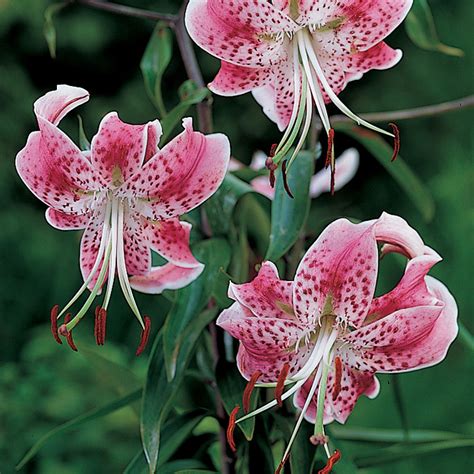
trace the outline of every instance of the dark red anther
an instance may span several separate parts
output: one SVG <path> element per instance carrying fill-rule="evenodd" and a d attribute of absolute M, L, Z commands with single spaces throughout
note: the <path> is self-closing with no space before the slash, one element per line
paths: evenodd
<path fill-rule="evenodd" d="M 282 460 L 275 471 L 275 474 L 280 474 L 284 466 L 288 459 L 289 455 L 286 455 Z"/>
<path fill-rule="evenodd" d="M 59 332 L 66 337 L 66 340 L 68 344 L 72 350 L 77 352 L 78 350 L 73 340 L 72 331 L 68 331 L 66 326 L 70 321 L 72 317 L 71 313 L 69 313 L 65 315 L 64 324 L 60 327 Z"/>
<path fill-rule="evenodd" d="M 339 450 L 335 450 L 334 454 L 328 459 L 326 466 L 322 469 L 318 471 L 318 474 L 330 474 L 334 465 L 341 459 L 341 454 Z"/>
<path fill-rule="evenodd" d="M 336 165 L 335 161 L 334 161 L 331 166 L 331 183 L 330 181 L 331 196 L 334 196 L 335 192 L 335 181 Z"/>
<path fill-rule="evenodd" d="M 294 195 L 292 193 L 287 181 L 287 160 L 285 160 L 282 164 L 282 173 L 284 188 L 286 192 L 290 198 L 294 199 Z"/>
<path fill-rule="evenodd" d="M 334 160 L 333 152 L 334 142 L 335 131 L 332 127 L 328 132 L 327 151 L 325 163 L 326 168 L 332 164 Z"/>
<path fill-rule="evenodd" d="M 98 345 L 100 345 L 100 328 L 99 313 L 101 309 L 100 305 L 95 308 L 94 332 L 94 334 L 97 346 Z"/>
<path fill-rule="evenodd" d="M 104 345 L 105 342 L 106 328 L 107 311 L 99 306 L 97 306 L 95 310 L 95 316 L 94 333 L 97 345 Z"/>
<path fill-rule="evenodd" d="M 227 441 L 231 450 L 235 453 L 237 450 L 234 439 L 234 432 L 236 424 L 236 416 L 240 409 L 240 405 L 236 405 L 236 406 L 232 411 L 230 414 L 229 419 L 228 425 L 226 433 Z"/>
<path fill-rule="evenodd" d="M 271 187 L 274 188 L 275 184 L 275 172 L 278 167 L 278 165 L 274 163 L 273 158 L 276 152 L 277 146 L 279 145 L 275 144 L 274 143 L 271 147 L 269 155 L 265 163 L 266 168 L 270 171 L 270 174 L 269 178 Z"/>
<path fill-rule="evenodd" d="M 252 393 L 258 380 L 262 374 L 261 371 L 257 370 L 252 376 L 248 382 L 244 391 L 243 396 L 243 406 L 244 412 L 246 415 L 249 411 L 250 407 L 250 402 Z"/>
<path fill-rule="evenodd" d="M 145 316 L 144 319 L 145 328 L 142 332 L 141 339 L 138 347 L 136 351 L 136 356 L 139 356 L 144 350 L 147 344 L 150 333 L 151 323 L 151 319 L 147 316 Z"/>
<path fill-rule="evenodd" d="M 334 386 L 332 394 L 332 400 L 335 401 L 340 393 L 341 389 L 342 373 L 342 362 L 339 356 L 335 356 L 335 377 Z"/>
<path fill-rule="evenodd" d="M 391 127 L 394 137 L 394 143 L 393 154 L 391 159 L 392 163 L 398 157 L 400 149 L 401 144 L 400 137 L 400 132 L 398 126 L 394 123 L 389 123 L 390 128 Z"/>
<path fill-rule="evenodd" d="M 275 398 L 277 402 L 280 407 L 284 404 L 283 403 L 282 397 L 286 379 L 288 375 L 290 368 L 289 364 L 285 363 L 280 371 L 278 378 L 277 383 L 275 390 Z"/>
<path fill-rule="evenodd" d="M 62 344 L 62 341 L 59 336 L 58 331 L 57 320 L 59 309 L 59 305 L 55 305 L 51 310 L 50 316 L 51 324 L 51 331 L 53 336 L 55 340 L 58 344 Z"/>

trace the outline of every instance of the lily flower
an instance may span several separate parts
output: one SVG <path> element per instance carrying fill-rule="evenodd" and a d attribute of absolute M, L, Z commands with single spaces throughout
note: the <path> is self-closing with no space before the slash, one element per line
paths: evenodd
<path fill-rule="evenodd" d="M 204 267 L 192 254 L 189 245 L 191 224 L 180 221 L 180 216 L 198 206 L 215 192 L 224 178 L 230 156 L 229 140 L 222 134 L 206 135 L 193 131 L 191 118 L 183 119 L 184 131 L 160 150 L 158 145 L 161 134 L 161 124 L 156 120 L 140 126 L 123 123 L 114 111 L 103 118 L 89 150 L 82 152 L 58 126 L 62 118 L 75 107 L 88 101 L 89 93 L 82 88 L 60 85 L 57 90 L 49 92 L 34 103 L 34 110 L 40 130 L 29 134 L 26 146 L 17 154 L 16 165 L 19 175 L 34 195 L 47 205 L 46 218 L 50 225 L 60 230 L 84 230 L 80 251 L 80 266 L 84 283 L 60 312 L 57 304 L 50 313 L 54 338 L 61 344 L 56 320 L 65 315 L 66 319 L 59 332 L 72 342 L 71 331 L 83 318 L 106 284 L 103 301 L 96 311 L 96 339 L 98 344 L 103 344 L 105 339 L 105 320 L 116 275 L 128 305 L 143 329 L 139 352 L 143 349 L 149 331 L 150 319 L 142 317 L 131 288 L 146 293 L 159 293 L 166 289 L 177 289 L 187 285 L 199 276 Z M 67 312 L 87 289 L 91 292 L 76 314 Z M 165 258 L 169 263 L 155 267 L 151 265 L 151 249 Z"/>
<path fill-rule="evenodd" d="M 359 153 L 355 148 L 351 148 L 344 151 L 335 161 L 335 182 L 333 190 L 331 184 L 331 171 L 327 168 L 322 169 L 313 175 L 310 182 L 309 196 L 313 199 L 322 194 L 340 190 L 353 179 L 358 169 L 360 161 Z M 273 201 L 275 194 L 275 189 L 271 185 L 267 176 L 262 175 L 253 179 L 250 183 L 256 192 L 262 194 Z M 263 152 L 256 152 L 250 164 L 250 168 L 257 170 L 265 168 L 266 156 Z"/>
<path fill-rule="evenodd" d="M 328 226 L 307 252 L 300 263 L 293 281 L 280 280 L 274 263 L 263 262 L 257 277 L 252 282 L 240 285 L 230 284 L 229 295 L 235 302 L 219 316 L 217 323 L 240 342 L 237 358 L 238 368 L 251 387 L 275 387 L 275 399 L 252 412 L 234 420 L 239 423 L 281 403 L 292 395 L 295 406 L 301 411 L 279 468 L 278 473 L 289 455 L 292 443 L 304 418 L 315 425 L 311 442 L 324 445 L 330 465 L 336 460 L 329 450 L 324 425 L 335 420 L 344 424 L 360 396 L 376 397 L 380 388 L 376 374 L 411 371 L 431 366 L 443 360 L 457 333 L 457 305 L 444 284 L 426 274 L 442 258 L 424 244 L 419 235 L 401 218 L 385 213 L 378 219 L 355 224 L 341 218 Z M 395 251 L 408 257 L 404 275 L 394 289 L 383 296 L 374 297 L 378 271 L 378 243 L 383 244 L 382 255 Z M 244 398 L 244 406 L 248 412 L 249 389 Z"/>
<path fill-rule="evenodd" d="M 325 105 L 331 102 L 342 112 L 360 125 L 395 138 L 395 150 L 398 149 L 399 136 L 395 125 L 391 124 L 394 133 L 387 132 L 362 119 L 350 110 L 337 96 L 349 82 L 360 78 L 367 72 L 374 69 L 384 70 L 392 67 L 400 61 L 403 52 L 391 48 L 383 41 L 403 20 L 411 8 L 412 0 L 349 0 L 345 1 L 297 0 L 233 0 L 190 0 L 186 15 L 186 25 L 191 38 L 204 50 L 221 60 L 221 69 L 209 86 L 210 90 L 221 96 L 235 96 L 250 92 L 262 107 L 265 114 L 285 132 L 279 144 L 272 152 L 267 166 L 271 169 L 286 156 L 300 134 L 299 139 L 290 158 L 290 164 L 303 146 L 311 124 L 315 107 L 328 135 L 328 161 L 334 174 L 334 134 Z"/>

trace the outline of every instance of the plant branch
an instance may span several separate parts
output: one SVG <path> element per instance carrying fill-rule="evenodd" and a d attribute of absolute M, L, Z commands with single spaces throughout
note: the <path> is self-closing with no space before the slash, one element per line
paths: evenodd
<path fill-rule="evenodd" d="M 121 15 L 157 21 L 162 21 L 172 28 L 177 23 L 179 16 L 177 15 L 160 13 L 148 10 L 107 2 L 103 0 L 70 0 L 70 3 L 76 4 L 80 4 L 101 10 L 110 12 Z"/>
<path fill-rule="evenodd" d="M 439 104 L 403 110 L 374 113 L 360 114 L 362 118 L 370 122 L 389 122 L 419 118 L 434 116 L 453 111 L 474 107 L 474 94 L 463 98 Z M 353 122 L 352 119 L 343 115 L 335 115 L 331 117 L 331 121 L 333 124 L 340 123 Z"/>

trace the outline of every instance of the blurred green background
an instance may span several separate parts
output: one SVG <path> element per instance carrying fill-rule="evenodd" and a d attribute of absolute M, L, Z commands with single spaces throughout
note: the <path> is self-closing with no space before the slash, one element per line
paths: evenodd
<path fill-rule="evenodd" d="M 77 233 L 58 232 L 44 221 L 44 206 L 30 194 L 15 172 L 14 158 L 35 126 L 32 105 L 34 100 L 60 83 L 82 86 L 91 92 L 91 102 L 79 110 L 90 138 L 104 113 L 116 109 L 125 121 L 143 123 L 156 117 L 156 112 L 145 91 L 139 68 L 140 59 L 154 26 L 152 22 L 106 14 L 75 5 L 62 11 L 55 20 L 58 38 L 57 59 L 51 59 L 42 33 L 44 9 L 51 3 L 46 0 L 0 0 L 0 195 L 1 203 L 0 261 L 3 272 L 0 293 L 1 330 L 0 343 L 0 473 L 13 472 L 15 464 L 41 434 L 72 417 L 109 400 L 134 385 L 131 374 L 125 388 L 111 376 L 106 363 L 93 355 L 95 349 L 73 353 L 66 347 L 56 345 L 48 331 L 49 310 L 53 304 L 66 302 L 80 284 Z M 344 215 L 364 220 L 378 216 L 383 210 L 404 216 L 445 259 L 433 272 L 455 294 L 463 323 L 474 332 L 471 314 L 473 305 L 472 264 L 473 218 L 472 111 L 460 111 L 441 116 L 401 122 L 402 156 L 429 188 L 437 205 L 434 218 L 426 223 L 399 187 L 370 154 L 343 135 L 337 140 L 337 153 L 355 144 L 361 152 L 361 166 L 356 178 L 333 198 L 324 195 L 313 203 L 308 226 L 317 233 L 332 219 Z M 473 73 L 472 27 L 473 11 L 472 0 L 430 1 L 441 39 L 466 51 L 465 58 L 456 58 L 416 48 L 401 27 L 389 39 L 390 45 L 402 48 L 405 55 L 400 65 L 388 72 L 373 72 L 344 91 L 343 98 L 357 112 L 403 109 L 455 99 L 472 93 Z M 474 387 L 472 354 L 458 338 L 445 361 L 435 368 L 398 376 L 410 427 L 472 433 L 474 429 L 472 395 Z M 48 473 L 121 472 L 140 447 L 137 415 L 130 407 L 86 425 L 47 444 L 36 458 L 25 467 L 23 472 Z M 247 163 L 256 149 L 266 150 L 280 135 L 249 95 L 234 99 L 214 98 L 214 128 L 229 135 L 235 157 Z M 146 360 L 133 357 L 140 331 L 117 291 L 110 313 L 109 341 L 99 355 L 128 366 L 139 379 L 144 375 Z M 472 452 L 468 448 L 444 451 L 361 471 L 368 473 L 466 473 L 474 471 Z M 361 399 L 349 421 L 350 426 L 400 428 L 389 377 L 381 377 L 382 393 L 375 401 Z M 163 81 L 165 101 L 169 107 L 177 102 L 177 86 L 187 78 L 176 53 Z M 166 299 L 138 296 L 141 307 L 158 321 L 166 315 Z M 179 1 L 128 1 L 132 5 L 173 13 L 179 8 Z M 206 80 L 211 80 L 219 63 L 200 51 L 199 58 Z M 92 344 L 92 326 L 85 322 L 75 335 L 82 347 Z M 77 138 L 77 120 L 74 116 L 64 122 L 65 129 Z"/>

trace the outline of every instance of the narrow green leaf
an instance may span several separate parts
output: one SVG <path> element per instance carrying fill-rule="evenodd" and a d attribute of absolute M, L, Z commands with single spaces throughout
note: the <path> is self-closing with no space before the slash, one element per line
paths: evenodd
<path fill-rule="evenodd" d="M 79 122 L 78 126 L 79 132 L 78 131 L 79 137 L 79 145 L 81 150 L 84 151 L 90 150 L 91 147 L 90 142 L 87 138 L 83 126 L 83 122 L 82 118 L 79 114 L 77 117 Z"/>
<path fill-rule="evenodd" d="M 427 0 L 414 0 L 412 8 L 405 22 L 406 31 L 411 40 L 419 47 L 423 49 L 440 52 L 447 55 L 461 57 L 465 55 L 461 49 L 445 45 L 439 39 L 434 20 L 430 7 Z"/>
<path fill-rule="evenodd" d="M 170 30 L 163 23 L 158 23 L 154 30 L 146 48 L 140 64 L 141 71 L 144 79 L 145 87 L 149 96 L 156 106 L 162 118 L 167 114 L 166 109 L 163 101 L 161 83 L 163 75 L 171 60 L 172 56 L 172 36 Z"/>
<path fill-rule="evenodd" d="M 295 198 L 289 197 L 284 188 L 283 177 L 281 172 L 278 173 L 275 188 L 275 195 L 272 205 L 272 212 L 270 242 L 265 259 L 275 261 L 282 257 L 292 246 L 296 241 L 305 224 L 308 215 L 310 204 L 310 200 L 309 191 L 310 181 L 314 171 L 314 155 L 308 152 L 301 152 L 296 158 L 294 162 L 289 169 L 287 177 L 288 185 Z"/>
<path fill-rule="evenodd" d="M 205 469 L 206 465 L 200 461 L 193 459 L 182 459 L 180 460 L 171 461 L 160 467 L 160 474 L 175 474 L 182 471 L 186 469 Z"/>
<path fill-rule="evenodd" d="M 395 462 L 406 458 L 428 454 L 448 449 L 452 449 L 470 447 L 474 447 L 474 438 L 468 439 L 462 438 L 460 439 L 448 440 L 414 445 L 412 444 L 401 444 L 391 447 L 380 449 L 378 450 L 376 455 L 361 456 L 355 459 L 356 465 L 361 468 L 366 467 L 370 467 L 382 464 Z"/>
<path fill-rule="evenodd" d="M 402 428 L 405 435 L 404 441 L 408 441 L 409 435 L 409 429 L 408 418 L 403 398 L 402 390 L 400 380 L 397 374 L 393 374 L 390 379 L 393 392 L 395 400 L 395 404 L 399 415 Z"/>
<path fill-rule="evenodd" d="M 224 361 L 220 361 L 216 369 L 216 381 L 222 400 L 225 409 L 228 414 L 238 405 L 242 408 L 242 396 L 247 383 L 236 367 L 235 363 L 231 363 Z M 243 433 L 246 439 L 250 441 L 253 437 L 256 419 L 252 418 L 237 425 Z M 251 400 L 250 410 L 256 409 L 257 397 L 255 392 Z M 242 409 L 237 416 L 244 415 Z"/>
<path fill-rule="evenodd" d="M 47 43 L 50 55 L 54 60 L 56 57 L 56 31 L 53 19 L 54 15 L 67 6 L 69 2 L 62 2 L 60 3 L 52 4 L 45 10 L 44 14 L 44 18 L 43 33 Z"/>
<path fill-rule="evenodd" d="M 227 174 L 223 182 L 217 192 L 203 205 L 208 219 L 209 225 L 213 235 L 224 235 L 228 234 L 229 228 L 232 220 L 232 216 L 236 205 L 241 198 L 254 190 L 248 184 L 231 174 Z"/>
<path fill-rule="evenodd" d="M 188 80 L 181 85 L 179 89 L 180 103 L 169 112 L 163 119 L 161 123 L 162 124 L 163 132 L 161 139 L 161 143 L 165 143 L 173 130 L 177 126 L 179 122 L 185 115 L 191 106 L 197 104 L 210 97 L 210 91 L 206 88 L 199 88 L 192 80 Z"/>
<path fill-rule="evenodd" d="M 176 367 L 179 354 L 183 346 L 188 344 L 183 335 L 190 322 L 202 311 L 213 293 L 216 283 L 221 273 L 221 269 L 226 270 L 230 262 L 230 247 L 224 239 L 211 239 L 198 243 L 193 249 L 194 254 L 198 260 L 205 264 L 204 270 L 198 279 L 185 288 L 176 292 L 175 301 L 166 319 L 163 329 L 163 349 L 168 377 L 171 381 L 176 375 Z"/>
<path fill-rule="evenodd" d="M 173 405 L 174 398 L 184 378 L 185 370 L 188 365 L 194 351 L 197 342 L 203 330 L 216 316 L 217 310 L 213 308 L 205 311 L 198 315 L 195 313 L 193 318 L 182 332 L 182 339 L 185 343 L 177 354 L 175 376 L 172 380 L 168 382 L 163 351 L 162 333 L 156 337 L 150 356 L 149 366 L 143 395 L 141 425 L 142 442 L 149 467 L 150 474 L 156 472 L 160 445 L 160 441 L 163 422 Z"/>
<path fill-rule="evenodd" d="M 435 206 L 432 196 L 421 180 L 415 174 L 402 158 L 399 156 L 394 163 L 391 159 L 393 151 L 389 144 L 382 139 L 380 135 L 352 124 L 345 124 L 340 123 L 335 126 L 336 129 L 352 137 L 364 146 L 379 162 L 389 173 L 400 186 L 411 200 L 426 221 L 430 221 L 434 217 Z"/>
<path fill-rule="evenodd" d="M 16 470 L 20 470 L 28 461 L 32 459 L 47 441 L 53 437 L 66 432 L 92 420 L 105 416 L 130 404 L 139 399 L 142 393 L 141 388 L 101 407 L 100 408 L 91 410 L 62 424 L 58 426 L 41 437 L 24 456 L 20 461 L 16 467 Z"/>

